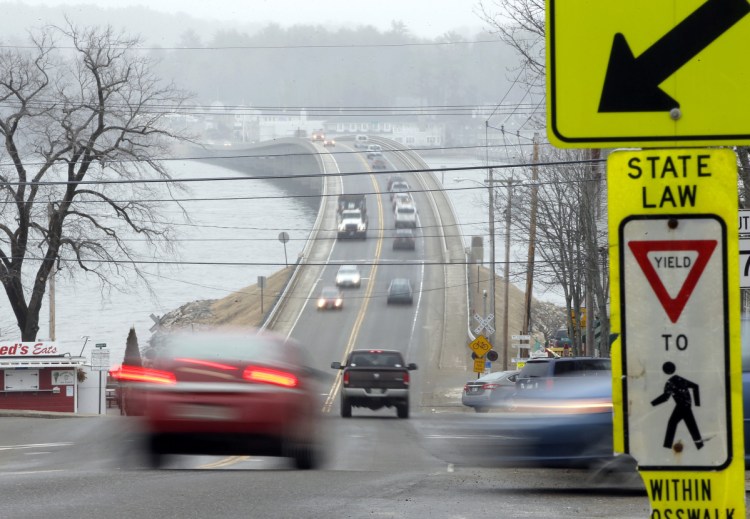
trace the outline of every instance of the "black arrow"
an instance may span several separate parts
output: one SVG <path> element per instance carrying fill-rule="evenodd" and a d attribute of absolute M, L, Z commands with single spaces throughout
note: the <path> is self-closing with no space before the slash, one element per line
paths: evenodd
<path fill-rule="evenodd" d="M 659 88 L 660 84 L 679 69 L 750 12 L 750 5 L 747 0 L 709 0 L 701 6 L 639 56 L 635 58 L 623 34 L 615 33 L 598 112 L 644 112 L 667 111 L 680 106 L 677 102 Z"/>

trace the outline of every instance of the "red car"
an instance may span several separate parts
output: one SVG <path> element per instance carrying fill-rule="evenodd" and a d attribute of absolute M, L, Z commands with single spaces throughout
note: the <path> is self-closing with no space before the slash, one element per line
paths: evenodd
<path fill-rule="evenodd" d="M 242 333 L 203 333 L 170 335 L 147 356 L 149 367 L 123 366 L 111 374 L 128 386 L 129 408 L 142 415 L 146 436 L 146 450 L 151 467 L 163 465 L 165 456 L 171 454 L 248 455 L 290 457 L 298 469 L 312 469 L 319 464 L 322 444 L 319 439 L 319 404 L 312 371 L 306 360 L 306 353 L 297 343 L 272 334 L 257 334 L 253 331 Z"/>

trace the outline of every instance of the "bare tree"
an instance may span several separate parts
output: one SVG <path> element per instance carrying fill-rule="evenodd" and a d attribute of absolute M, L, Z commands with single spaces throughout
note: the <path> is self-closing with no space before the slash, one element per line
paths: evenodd
<path fill-rule="evenodd" d="M 522 60 L 521 65 L 526 72 L 526 83 L 532 86 L 542 86 L 545 74 L 545 0 L 481 0 L 477 8 L 479 16 L 498 33 L 505 43 L 515 50 Z"/>
<path fill-rule="evenodd" d="M 153 62 L 138 48 L 139 40 L 116 33 L 110 28 L 78 28 L 69 22 L 65 27 L 49 26 L 29 34 L 30 46 L 0 49 L 0 192 L 0 278 L 24 341 L 35 340 L 39 329 L 39 315 L 48 278 L 56 266 L 82 269 L 111 285 L 133 273 L 142 275 L 135 262 L 136 253 L 122 237 L 134 233 L 145 238 L 156 251 L 170 251 L 171 228 L 160 223 L 158 207 L 144 199 L 157 188 L 143 180 L 170 181 L 170 175 L 160 160 L 167 155 L 169 142 L 182 137 L 169 129 L 167 114 L 185 103 L 187 96 L 170 84 L 163 84 L 152 73 Z"/>

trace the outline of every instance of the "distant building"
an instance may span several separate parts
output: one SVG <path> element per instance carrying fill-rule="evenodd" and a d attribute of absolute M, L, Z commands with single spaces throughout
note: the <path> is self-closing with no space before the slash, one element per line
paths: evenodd
<path fill-rule="evenodd" d="M 334 137 L 345 135 L 367 134 L 391 139 L 408 147 L 425 148 L 443 146 L 446 128 L 444 124 L 426 116 L 412 115 L 393 116 L 383 113 L 370 115 L 347 117 L 340 116 L 329 118 L 325 123 L 323 127 L 327 135 Z"/>

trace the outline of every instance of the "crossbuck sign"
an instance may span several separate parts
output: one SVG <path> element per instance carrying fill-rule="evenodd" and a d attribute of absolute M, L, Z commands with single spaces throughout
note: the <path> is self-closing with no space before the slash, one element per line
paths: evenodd
<path fill-rule="evenodd" d="M 486 330 L 487 334 L 491 335 L 495 333 L 495 327 L 491 324 L 494 319 L 494 315 L 489 315 L 485 318 L 481 317 L 477 312 L 474 315 L 475 320 L 478 322 L 478 326 L 474 328 L 474 334 L 481 334 L 483 330 Z"/>

